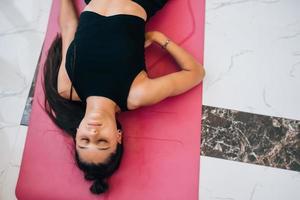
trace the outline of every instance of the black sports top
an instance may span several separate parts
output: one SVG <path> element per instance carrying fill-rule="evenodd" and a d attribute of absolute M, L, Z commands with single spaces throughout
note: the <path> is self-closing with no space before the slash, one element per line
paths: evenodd
<path fill-rule="evenodd" d="M 146 70 L 144 55 L 145 29 L 146 22 L 160 9 L 164 6 L 167 0 L 133 0 L 144 8 L 147 14 L 147 21 L 138 16 L 126 14 L 119 14 L 108 16 L 101 15 L 92 11 L 84 11 L 80 14 L 78 26 L 74 38 L 67 51 L 66 58 L 66 70 L 75 89 L 82 102 L 86 103 L 86 98 L 90 96 L 104 96 L 114 101 L 119 106 L 122 111 L 127 111 L 127 99 L 131 84 L 135 78 L 142 70 Z M 85 0 L 87 4 L 91 0 Z M 70 96 L 72 96 L 72 89 Z"/>

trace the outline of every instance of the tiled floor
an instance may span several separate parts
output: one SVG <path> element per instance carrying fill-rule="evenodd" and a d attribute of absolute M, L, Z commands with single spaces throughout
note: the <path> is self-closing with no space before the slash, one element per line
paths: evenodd
<path fill-rule="evenodd" d="M 300 183 L 300 179 L 299 172 L 268 167 L 231 161 L 209 157 L 201 156 L 200 185 L 200 200 L 300 200 L 300 194 L 299 189 Z"/>
<path fill-rule="evenodd" d="M 204 64 L 207 70 L 207 75 L 204 81 L 203 98 L 202 154 L 200 168 L 200 200 L 296 200 L 300 199 L 300 103 L 300 12 L 297 11 L 300 6 L 300 2 L 296 0 L 206 0 L 205 48 L 204 57 Z M 260 165 L 246 164 L 246 163 L 254 163 Z M 285 170 L 277 168 L 291 169 Z"/>
<path fill-rule="evenodd" d="M 205 105 L 226 108 L 260 114 L 300 120 L 300 95 L 299 91 L 300 83 L 300 12 L 297 11 L 300 6 L 300 2 L 296 0 L 206 0 L 205 48 L 204 57 L 204 65 L 207 69 L 207 75 L 204 82 L 204 91 L 203 102 Z"/>
<path fill-rule="evenodd" d="M 205 44 L 204 63 L 207 73 L 204 81 L 203 108 L 203 124 L 200 169 L 200 200 L 300 200 L 300 132 L 300 92 L 300 15 L 298 11 L 300 4 L 298 0 L 206 0 Z M 25 0 L 12 1 L 2 0 L 0 4 L 0 109 L 0 200 L 15 200 L 14 190 L 18 176 L 27 129 L 25 118 L 21 121 L 26 102 L 44 39 L 51 1 Z"/>

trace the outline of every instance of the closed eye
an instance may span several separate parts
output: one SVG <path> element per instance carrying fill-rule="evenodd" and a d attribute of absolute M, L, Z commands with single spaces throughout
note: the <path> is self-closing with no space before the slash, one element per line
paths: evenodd
<path fill-rule="evenodd" d="M 101 142 L 108 143 L 108 141 L 103 139 L 100 139 L 96 142 L 100 143 Z M 89 142 L 89 139 L 87 138 L 83 138 L 80 140 L 83 140 Z"/>
<path fill-rule="evenodd" d="M 98 142 L 100 143 L 101 142 L 108 143 L 108 141 L 103 139 L 99 139 Z"/>

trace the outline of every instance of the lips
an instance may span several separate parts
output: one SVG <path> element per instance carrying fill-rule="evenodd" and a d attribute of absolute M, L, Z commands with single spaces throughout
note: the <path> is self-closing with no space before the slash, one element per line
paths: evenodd
<path fill-rule="evenodd" d="M 88 123 L 88 125 L 93 126 L 102 126 L 102 124 L 101 123 L 93 122 L 92 123 Z"/>

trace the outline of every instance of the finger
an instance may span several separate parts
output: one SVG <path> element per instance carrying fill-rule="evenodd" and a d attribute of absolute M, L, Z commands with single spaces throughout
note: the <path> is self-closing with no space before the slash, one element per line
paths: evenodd
<path fill-rule="evenodd" d="M 149 40 L 146 40 L 144 44 L 144 46 L 145 48 L 149 46 L 150 45 Z"/>

